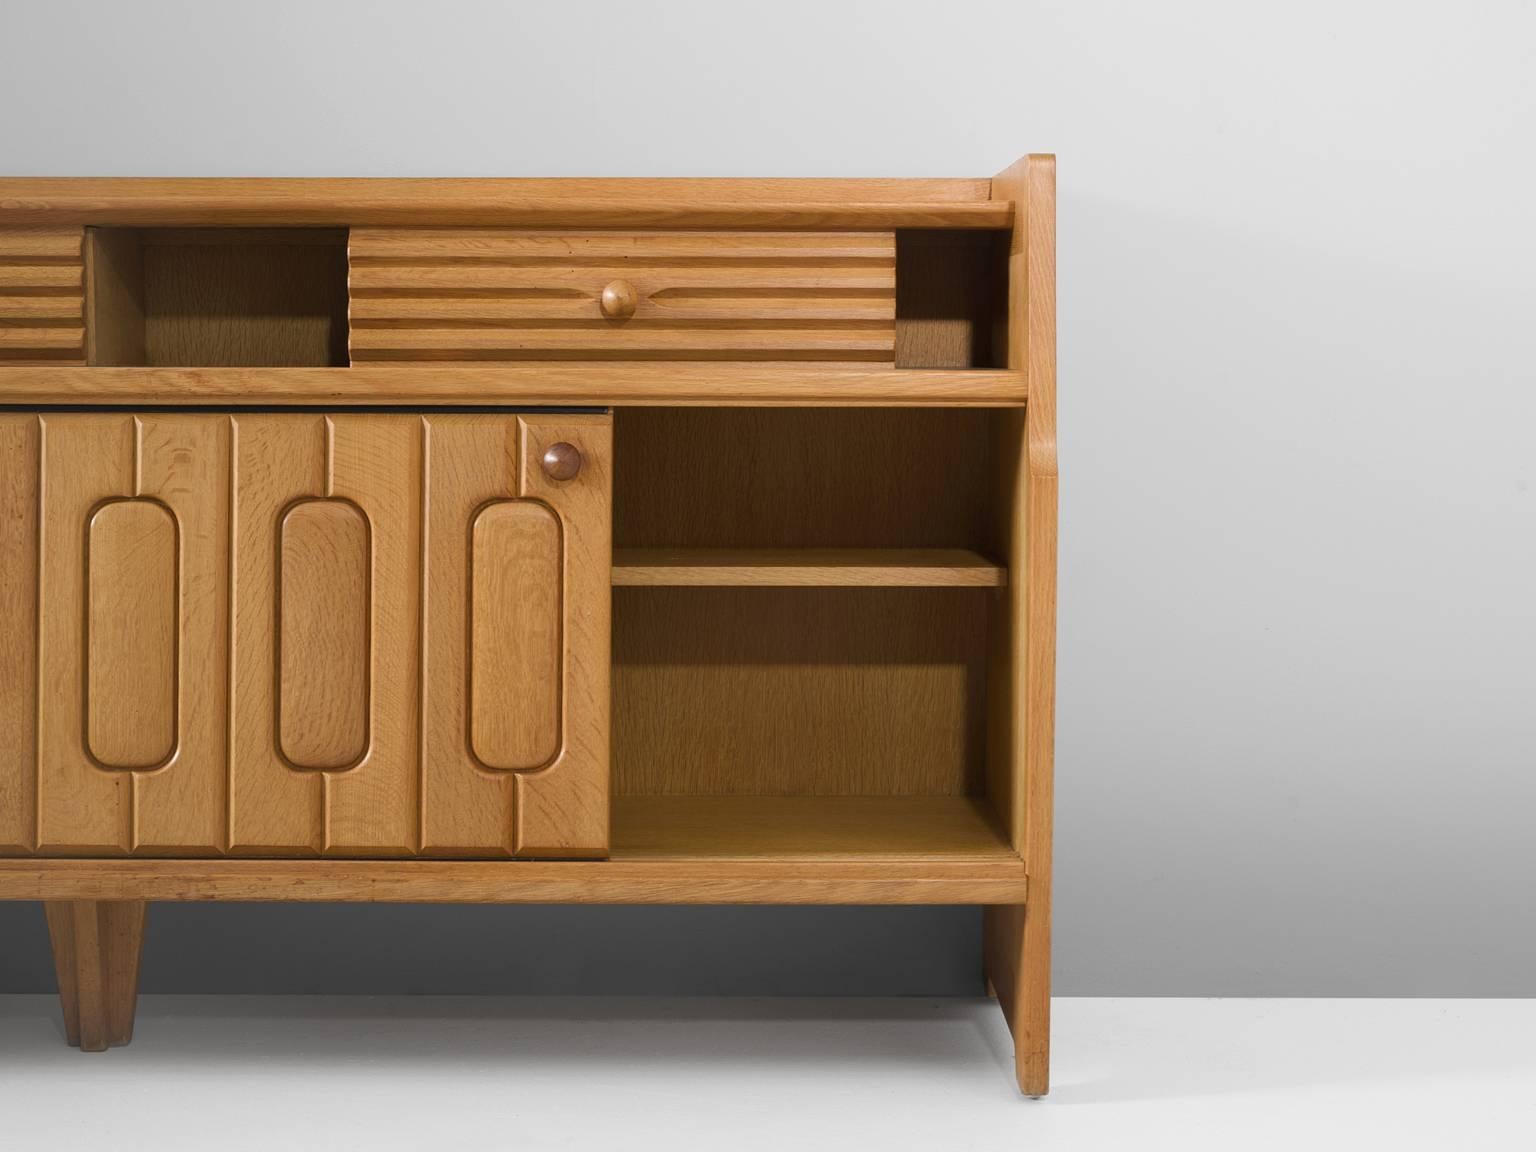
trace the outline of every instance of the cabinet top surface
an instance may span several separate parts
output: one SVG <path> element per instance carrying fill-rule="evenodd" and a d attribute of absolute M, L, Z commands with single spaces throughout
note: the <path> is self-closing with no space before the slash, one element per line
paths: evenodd
<path fill-rule="evenodd" d="M 989 179 L 572 178 L 0 178 L 0 226 L 80 224 L 187 225 L 497 224 L 534 226 L 813 227 L 963 227 L 1006 229 L 1011 223 L 1011 203 L 993 198 Z"/>

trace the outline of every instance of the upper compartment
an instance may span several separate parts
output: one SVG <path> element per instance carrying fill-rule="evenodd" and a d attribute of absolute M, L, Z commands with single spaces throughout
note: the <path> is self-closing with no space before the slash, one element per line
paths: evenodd
<path fill-rule="evenodd" d="M 0 397 L 7 403 L 152 404 L 230 401 L 254 404 L 624 404 L 1020 406 L 1042 365 L 1025 356 L 1024 310 L 1049 320 L 1049 263 L 1025 254 L 1048 247 L 1052 204 L 1047 158 L 1034 158 L 1027 187 L 1012 170 L 993 180 L 236 180 L 0 179 Z"/>
<path fill-rule="evenodd" d="M 539 231 L 527 230 L 358 228 L 350 237 L 351 351 L 353 361 L 405 361 L 567 359 L 894 361 L 896 309 L 896 240 L 893 232 Z"/>
<path fill-rule="evenodd" d="M 319 367 L 347 365 L 346 230 L 317 228 L 93 228 L 86 230 L 86 259 L 90 289 L 87 326 L 90 364 L 104 366 L 225 367 Z"/>

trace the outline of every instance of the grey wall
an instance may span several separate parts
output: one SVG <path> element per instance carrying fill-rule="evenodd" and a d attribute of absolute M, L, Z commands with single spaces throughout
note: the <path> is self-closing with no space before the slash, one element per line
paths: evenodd
<path fill-rule="evenodd" d="M 1525 4 L 857 3 L 545 3 L 32 3 L 0 11 L 0 172 L 38 175 L 988 175 L 1028 149 L 1060 153 L 1062 580 L 1060 633 L 1058 987 L 1067 994 L 1536 994 L 1536 606 L 1536 326 L 1536 188 L 1536 10 Z M 149 988 L 344 988 L 365 973 L 369 989 L 572 989 L 572 971 L 594 990 L 974 990 L 974 911 L 272 909 L 184 908 L 158 911 L 149 949 Z M 0 989 L 47 982 L 37 910 L 0 907 Z"/>

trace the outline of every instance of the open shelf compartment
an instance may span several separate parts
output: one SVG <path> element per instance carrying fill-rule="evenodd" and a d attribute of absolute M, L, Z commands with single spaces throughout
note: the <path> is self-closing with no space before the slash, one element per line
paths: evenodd
<path fill-rule="evenodd" d="M 887 860 L 917 865 L 962 861 L 1013 868 L 1019 862 L 988 781 L 1004 750 L 1009 617 L 1007 554 L 1006 438 L 1016 427 L 1006 411 L 958 409 L 742 409 L 620 409 L 616 414 L 612 724 L 613 850 L 615 859 Z"/>
<path fill-rule="evenodd" d="M 346 229 L 313 228 L 112 228 L 88 228 L 86 246 L 88 364 L 96 366 L 202 367 L 331 367 L 348 365 Z"/>

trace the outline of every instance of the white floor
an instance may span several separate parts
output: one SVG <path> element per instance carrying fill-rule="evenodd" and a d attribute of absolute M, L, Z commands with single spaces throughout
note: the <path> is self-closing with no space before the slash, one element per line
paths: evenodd
<path fill-rule="evenodd" d="M 0 1147 L 7 1149 L 367 1149 L 549 1149 L 784 1150 L 1123 1149 L 1524 1149 L 1536 1146 L 1536 1000 L 1493 1001 L 1065 999 L 1056 1001 L 1056 1089 L 1045 1101 L 1015 1095 L 1009 1039 L 995 1004 L 984 1000 L 313 999 L 144 997 L 134 1044 L 99 1056 L 65 1048 L 52 997 L 0 997 Z"/>

